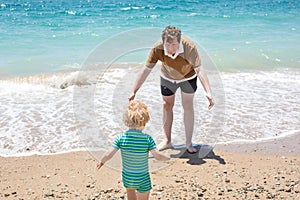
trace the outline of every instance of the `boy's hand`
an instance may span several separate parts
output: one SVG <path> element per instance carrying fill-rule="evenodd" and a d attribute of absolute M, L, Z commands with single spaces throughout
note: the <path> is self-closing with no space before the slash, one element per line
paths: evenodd
<path fill-rule="evenodd" d="M 96 168 L 99 169 L 104 165 L 100 160 L 98 163 L 97 161 Z"/>

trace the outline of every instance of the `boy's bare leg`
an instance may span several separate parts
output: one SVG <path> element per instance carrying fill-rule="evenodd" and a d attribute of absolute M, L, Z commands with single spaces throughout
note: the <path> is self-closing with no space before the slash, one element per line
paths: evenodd
<path fill-rule="evenodd" d="M 148 200 L 149 198 L 150 191 L 148 191 L 143 193 L 137 192 L 137 199 L 140 200 Z"/>
<path fill-rule="evenodd" d="M 137 198 L 136 191 L 130 188 L 126 188 L 127 194 L 127 199 L 130 200 L 139 200 Z"/>

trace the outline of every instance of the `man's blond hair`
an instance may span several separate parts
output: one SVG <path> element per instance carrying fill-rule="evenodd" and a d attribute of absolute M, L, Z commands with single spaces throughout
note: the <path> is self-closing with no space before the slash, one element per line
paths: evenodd
<path fill-rule="evenodd" d="M 179 43 L 181 39 L 181 30 L 173 26 L 168 26 L 163 30 L 162 34 L 162 38 L 163 42 L 170 42 L 174 40 L 174 39 L 178 39 L 177 40 Z"/>

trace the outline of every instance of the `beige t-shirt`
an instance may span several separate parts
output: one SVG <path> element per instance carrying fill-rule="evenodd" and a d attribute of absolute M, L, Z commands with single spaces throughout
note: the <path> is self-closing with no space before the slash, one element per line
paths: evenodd
<path fill-rule="evenodd" d="M 175 80 L 179 80 L 192 77 L 195 73 L 195 68 L 201 66 L 201 60 L 196 47 L 194 43 L 190 39 L 186 37 L 182 37 L 181 42 L 183 46 L 184 52 L 179 54 L 175 59 L 172 58 L 167 55 L 165 55 L 163 41 L 161 40 L 155 43 L 153 47 L 150 52 L 146 62 L 146 67 L 152 69 L 159 60 L 162 64 L 161 69 L 162 75 L 168 78 Z"/>

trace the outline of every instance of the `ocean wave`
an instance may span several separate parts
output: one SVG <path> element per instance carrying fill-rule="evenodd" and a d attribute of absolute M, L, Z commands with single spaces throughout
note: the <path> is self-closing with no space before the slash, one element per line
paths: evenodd
<path fill-rule="evenodd" d="M 0 80 L 1 84 L 4 85 L 10 89 L 11 87 L 15 87 L 16 89 L 21 86 L 24 89 L 22 86 L 33 87 L 50 87 L 60 89 L 66 89 L 67 87 L 74 86 L 81 86 L 95 84 L 95 77 L 94 72 L 84 72 L 76 71 L 74 72 L 63 73 L 49 74 L 42 74 L 36 75 L 22 76 L 11 78 L 7 78 Z"/>
<path fill-rule="evenodd" d="M 18 155 L 49 154 L 70 151 L 75 151 L 79 149 L 105 149 L 110 145 L 114 137 L 126 128 L 122 122 L 122 113 L 134 83 L 134 78 L 140 69 L 129 64 L 118 68 L 111 68 L 102 73 L 91 71 L 80 71 L 12 78 L 0 81 L 1 108 L 0 125 L 0 155 Z M 300 80 L 300 70 L 280 70 L 279 71 L 231 72 L 208 72 L 215 98 L 216 106 L 211 112 L 207 110 L 207 102 L 200 86 L 195 97 L 195 131 L 193 139 L 195 143 L 202 143 L 211 145 L 235 141 L 253 141 L 282 136 L 300 129 L 299 106 L 298 107 Z M 146 102 L 150 107 L 152 119 L 144 131 L 154 136 L 156 142 L 163 139 L 161 120 L 161 98 L 159 88 L 159 70 L 157 67 L 150 75 L 139 92 L 137 98 Z M 175 103 L 174 112 L 173 143 L 180 145 L 184 140 L 184 132 L 181 102 L 181 98 L 178 92 Z M 223 91 L 226 97 L 224 100 L 219 94 Z M 75 117 L 81 116 L 79 120 Z"/>

